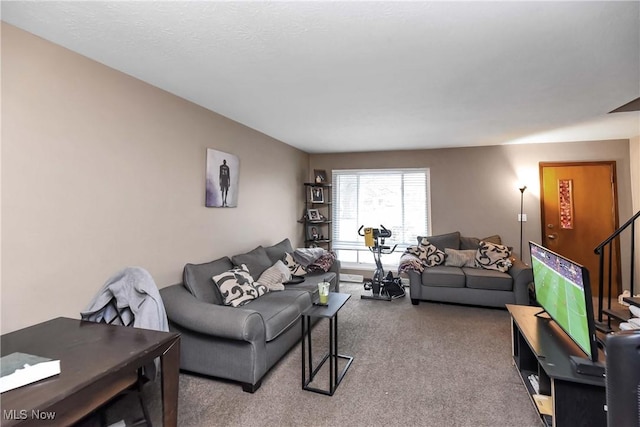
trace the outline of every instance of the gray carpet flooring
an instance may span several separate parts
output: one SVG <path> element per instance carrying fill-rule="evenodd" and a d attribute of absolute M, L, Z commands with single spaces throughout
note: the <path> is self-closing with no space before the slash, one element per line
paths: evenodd
<path fill-rule="evenodd" d="M 540 426 L 540 421 L 512 363 L 509 314 L 506 310 L 423 302 L 416 306 L 411 304 L 408 296 L 391 302 L 360 299 L 360 295 L 365 292 L 360 284 L 343 283 L 340 290 L 353 295 L 339 313 L 339 353 L 354 356 L 354 361 L 333 397 L 301 390 L 301 350 L 298 344 L 263 379 L 262 387 L 254 394 L 244 393 L 239 384 L 182 373 L 180 379 L 178 418 L 180 427 L 199 426 L 529 426 Z M 315 357 L 328 348 L 328 321 L 322 320 L 312 330 Z M 145 389 L 153 419 L 160 425 L 159 386 L 151 383 Z M 329 387 L 325 372 L 321 372 L 315 383 L 321 387 Z"/>

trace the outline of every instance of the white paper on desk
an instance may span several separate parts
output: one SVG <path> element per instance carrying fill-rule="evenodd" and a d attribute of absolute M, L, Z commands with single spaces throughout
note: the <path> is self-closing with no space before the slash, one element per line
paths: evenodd
<path fill-rule="evenodd" d="M 24 353 L 15 352 L 0 358 L 0 369 L 1 373 L 0 382 L 0 393 L 1 393 L 56 375 L 60 373 L 60 361 Z"/>

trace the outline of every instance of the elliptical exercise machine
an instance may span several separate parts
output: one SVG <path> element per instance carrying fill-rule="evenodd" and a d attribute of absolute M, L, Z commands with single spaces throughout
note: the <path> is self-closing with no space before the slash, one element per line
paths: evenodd
<path fill-rule="evenodd" d="M 394 278 L 390 270 L 386 276 L 382 265 L 381 258 L 381 254 L 390 254 L 394 252 L 397 245 L 391 246 L 385 246 L 385 238 L 391 237 L 392 232 L 380 224 L 380 229 L 361 226 L 358 231 L 358 235 L 365 237 L 365 244 L 373 254 L 376 266 L 372 280 L 364 280 L 364 289 L 373 291 L 371 295 L 361 295 L 361 299 L 371 299 L 389 301 L 405 296 L 405 291 L 401 283 L 401 278 Z"/>

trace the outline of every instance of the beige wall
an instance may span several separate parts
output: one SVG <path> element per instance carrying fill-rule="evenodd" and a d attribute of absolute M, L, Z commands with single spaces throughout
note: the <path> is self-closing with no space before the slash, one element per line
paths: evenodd
<path fill-rule="evenodd" d="M 306 179 L 309 155 L 154 87 L 8 25 L 2 24 L 2 326 L 3 333 L 57 316 L 76 317 L 111 274 L 126 266 L 146 267 L 160 288 L 179 281 L 185 262 L 203 262 L 255 248 L 259 244 L 273 244 L 287 236 L 299 244 L 303 230 L 297 222 L 303 210 L 301 183 Z M 241 165 L 238 208 L 204 208 L 206 148 L 212 148 L 238 155 Z"/>
<path fill-rule="evenodd" d="M 638 155 L 638 142 L 618 141 L 323 155 L 308 155 L 232 121 L 8 25 L 2 23 L 2 45 L 1 260 L 1 333 L 57 316 L 76 316 L 110 275 L 124 266 L 139 265 L 150 271 L 160 288 L 179 281 L 185 262 L 204 262 L 290 237 L 300 245 L 303 229 L 297 222 L 303 210 L 301 182 L 309 179 L 308 170 L 430 166 L 432 183 L 432 222 L 434 234 L 454 230 L 478 236 L 500 233 L 508 244 L 518 247 L 519 173 L 527 175 L 525 240 L 540 240 L 537 170 L 538 161 L 617 160 L 621 221 L 631 216 L 630 149 Z M 204 208 L 204 175 L 206 147 L 237 154 L 241 162 L 239 207 L 230 209 Z"/>
<path fill-rule="evenodd" d="M 529 257 L 526 242 L 530 240 L 541 242 L 538 164 L 545 161 L 573 161 L 616 160 L 618 183 L 619 215 L 621 224 L 632 215 L 630 177 L 629 140 L 609 141 L 516 145 L 464 148 L 336 154 L 311 154 L 310 169 L 325 169 L 330 176 L 332 169 L 382 168 L 399 167 L 430 167 L 431 189 L 432 235 L 458 230 L 464 235 L 481 237 L 499 233 L 505 243 L 514 247 L 519 253 L 520 227 L 517 217 L 520 210 L 520 195 L 518 184 L 523 181 L 528 187 L 524 194 L 524 211 L 527 215 L 527 221 L 524 225 L 524 259 Z M 628 268 L 628 253 L 622 264 Z"/>

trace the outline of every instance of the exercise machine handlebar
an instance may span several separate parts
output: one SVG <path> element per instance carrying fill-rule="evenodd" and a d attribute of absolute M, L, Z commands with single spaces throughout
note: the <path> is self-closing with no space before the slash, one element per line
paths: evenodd
<path fill-rule="evenodd" d="M 358 230 L 358 234 L 365 237 L 365 245 L 373 252 L 378 252 L 382 254 L 389 254 L 394 252 L 397 246 L 397 244 L 392 247 L 384 245 L 385 239 L 392 236 L 392 232 L 381 224 L 380 229 L 361 226 Z"/>
<path fill-rule="evenodd" d="M 391 237 L 392 233 L 391 230 L 388 229 L 381 224 L 379 229 L 372 228 L 373 234 L 374 234 L 373 238 L 382 238 L 382 239 Z M 358 234 L 361 236 L 366 236 L 364 235 L 366 234 L 361 231 L 365 228 L 362 224 L 358 230 Z"/>

